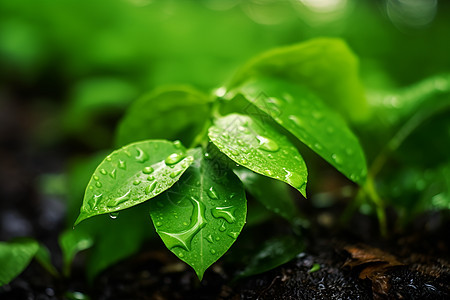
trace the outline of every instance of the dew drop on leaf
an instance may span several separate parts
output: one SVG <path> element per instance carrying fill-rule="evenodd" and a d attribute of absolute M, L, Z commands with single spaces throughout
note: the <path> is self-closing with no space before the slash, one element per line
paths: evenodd
<path fill-rule="evenodd" d="M 149 194 L 155 190 L 157 183 L 156 181 L 146 187 L 145 189 L 145 193 L 148 194 Z"/>
<path fill-rule="evenodd" d="M 116 178 L 116 169 L 112 169 L 114 170 L 110 173 L 110 177 L 114 179 Z"/>
<path fill-rule="evenodd" d="M 169 175 L 171 178 L 175 178 L 183 172 L 182 168 L 181 170 L 178 170 L 173 172 Z"/>
<path fill-rule="evenodd" d="M 226 207 L 216 207 L 211 210 L 211 212 L 214 218 L 219 219 L 217 218 L 222 218 L 226 220 L 229 223 L 233 223 L 235 222 L 235 218 L 233 214 L 234 213 L 234 209 L 232 206 L 228 206 Z"/>
<path fill-rule="evenodd" d="M 239 234 L 240 233 L 234 232 L 228 232 L 228 236 L 232 237 L 233 239 L 237 239 L 237 238 Z"/>
<path fill-rule="evenodd" d="M 126 168 L 126 162 L 121 160 L 119 160 L 118 165 L 119 168 L 125 170 Z"/>
<path fill-rule="evenodd" d="M 259 143 L 259 148 L 266 151 L 271 152 L 277 152 L 279 149 L 279 145 L 274 141 L 273 140 L 263 136 L 259 136 L 259 134 L 256 138 L 258 139 Z"/>
<path fill-rule="evenodd" d="M 224 232 L 226 230 L 225 221 L 224 221 L 219 228 L 219 231 Z"/>
<path fill-rule="evenodd" d="M 134 182 L 133 180 L 133 185 L 138 185 L 142 182 L 139 180 L 135 180 Z"/>
<path fill-rule="evenodd" d="M 213 254 L 217 253 L 216 252 L 214 249 L 210 249 L 210 253 Z"/>
<path fill-rule="evenodd" d="M 102 175 L 106 175 L 107 173 L 108 172 L 104 169 L 101 169 L 100 172 Z"/>
<path fill-rule="evenodd" d="M 112 219 L 116 219 L 118 217 L 119 213 L 117 212 L 113 212 L 109 213 L 110 218 Z"/>
<path fill-rule="evenodd" d="M 158 231 L 159 235 L 163 238 L 164 242 L 169 249 L 176 247 L 180 247 L 186 250 L 186 251 L 190 251 L 191 247 L 191 242 L 194 236 L 205 226 L 207 222 L 205 216 L 205 205 L 192 197 L 190 199 L 193 205 L 193 211 L 190 223 L 188 229 L 177 233 L 173 233 Z"/>
<path fill-rule="evenodd" d="M 218 198 L 217 194 L 214 188 L 215 187 L 210 187 L 207 191 L 208 196 L 212 199 L 215 200 L 219 199 Z"/>
<path fill-rule="evenodd" d="M 179 162 L 184 158 L 184 155 L 182 154 L 174 153 L 170 155 L 165 159 L 165 164 L 170 166 L 171 165 L 177 164 Z"/>
<path fill-rule="evenodd" d="M 96 184 L 96 187 L 101 188 L 102 187 L 102 183 L 100 182 L 96 182 L 95 186 Z"/>
<path fill-rule="evenodd" d="M 98 181 L 99 179 L 99 177 L 95 175 L 93 177 L 94 180 Z"/>
<path fill-rule="evenodd" d="M 138 162 L 142 163 L 146 162 L 149 158 L 148 154 L 141 149 L 142 148 L 136 147 L 136 149 L 138 153 L 139 154 L 135 157 Z"/>
<path fill-rule="evenodd" d="M 142 172 L 145 174 L 150 174 L 155 170 L 151 167 L 145 167 Z"/>
<path fill-rule="evenodd" d="M 336 164 L 340 165 L 341 163 L 342 165 L 342 159 L 339 155 L 335 154 L 334 155 L 333 153 L 332 158 Z"/>

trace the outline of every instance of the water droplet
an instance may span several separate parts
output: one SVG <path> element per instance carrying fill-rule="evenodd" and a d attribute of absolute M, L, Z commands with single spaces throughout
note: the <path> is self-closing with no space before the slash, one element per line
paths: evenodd
<path fill-rule="evenodd" d="M 134 182 L 133 180 L 133 185 L 138 185 L 142 182 L 139 180 L 135 180 Z"/>
<path fill-rule="evenodd" d="M 165 164 L 168 165 L 172 165 L 176 164 L 182 160 L 185 156 L 184 154 L 174 153 L 170 155 L 165 159 Z"/>
<path fill-rule="evenodd" d="M 107 173 L 108 172 L 104 169 L 101 169 L 100 172 L 102 175 L 106 175 Z"/>
<path fill-rule="evenodd" d="M 131 154 L 128 148 L 122 148 L 124 149 L 124 153 L 129 157 L 131 157 Z"/>
<path fill-rule="evenodd" d="M 239 152 L 235 149 L 231 148 L 230 151 L 230 153 L 234 156 L 238 156 L 239 154 Z"/>
<path fill-rule="evenodd" d="M 305 183 L 305 182 L 303 179 L 299 174 L 295 173 L 289 171 L 284 168 L 284 169 L 287 174 L 285 175 L 285 179 L 287 183 L 296 188 L 298 188 L 302 187 Z"/>
<path fill-rule="evenodd" d="M 217 235 L 215 238 L 216 241 L 219 241 L 220 239 L 219 235 L 218 237 Z"/>
<path fill-rule="evenodd" d="M 190 251 L 192 239 L 206 224 L 207 222 L 205 218 L 205 206 L 195 198 L 191 197 L 190 199 L 192 203 L 193 207 L 193 212 L 191 217 L 191 221 L 188 229 L 177 233 L 171 233 L 160 231 L 159 230 L 159 234 L 168 248 L 171 249 L 175 247 L 180 247 L 186 250 L 186 251 Z"/>
<path fill-rule="evenodd" d="M 101 188 L 102 187 L 102 183 L 100 182 L 96 182 L 95 186 L 96 184 L 96 187 Z"/>
<path fill-rule="evenodd" d="M 228 234 L 227 232 L 228 236 L 232 237 L 233 239 L 237 239 L 237 238 L 239 234 L 240 233 L 234 232 L 228 232 Z"/>
<path fill-rule="evenodd" d="M 159 221 L 155 223 L 157 227 L 158 225 L 158 227 L 162 226 L 162 222 L 159 222 Z"/>
<path fill-rule="evenodd" d="M 258 139 L 259 143 L 259 148 L 263 150 L 271 152 L 275 152 L 279 150 L 279 145 L 274 141 L 273 140 L 263 136 L 259 136 L 259 134 L 256 138 Z"/>
<path fill-rule="evenodd" d="M 149 158 L 148 154 L 141 149 L 142 148 L 137 147 L 135 148 L 138 154 L 137 155 L 135 158 L 138 162 L 142 163 L 146 162 Z"/>
<path fill-rule="evenodd" d="M 210 249 L 210 253 L 212 254 L 216 254 L 216 251 L 214 249 Z"/>
<path fill-rule="evenodd" d="M 184 256 L 185 255 L 181 252 L 179 252 L 178 255 L 178 257 L 183 258 Z"/>
<path fill-rule="evenodd" d="M 119 168 L 125 170 L 126 168 L 126 162 L 121 160 L 119 160 L 118 165 Z"/>
<path fill-rule="evenodd" d="M 93 177 L 94 180 L 98 181 L 99 180 L 99 176 L 95 175 Z"/>
<path fill-rule="evenodd" d="M 302 120 L 298 117 L 294 115 L 290 115 L 288 118 L 296 125 L 302 127 L 304 126 L 304 124 Z"/>
<path fill-rule="evenodd" d="M 173 142 L 173 144 L 176 149 L 180 149 L 182 148 L 182 144 L 181 144 L 180 140 L 177 140 Z"/>
<path fill-rule="evenodd" d="M 98 206 L 98 202 L 102 200 L 103 196 L 104 195 L 100 194 L 98 195 L 94 195 L 93 199 L 92 197 L 92 202 L 89 203 L 89 204 L 92 210 L 93 209 Z"/>
<path fill-rule="evenodd" d="M 207 191 L 208 196 L 212 199 L 215 200 L 219 199 L 218 198 L 217 192 L 215 191 L 214 187 L 210 187 Z"/>
<path fill-rule="evenodd" d="M 148 176 L 147 179 L 148 181 L 152 181 L 156 178 L 153 176 Z"/>
<path fill-rule="evenodd" d="M 263 171 L 263 174 L 268 176 L 272 176 L 273 174 L 273 172 L 271 170 L 267 169 Z"/>
<path fill-rule="evenodd" d="M 130 199 L 130 194 L 131 190 L 128 190 L 125 194 L 120 197 L 109 200 L 107 204 L 108 207 L 115 207 L 120 204 Z"/>
<path fill-rule="evenodd" d="M 218 218 L 216 219 L 221 218 L 225 219 L 228 223 L 234 223 L 235 221 L 234 213 L 235 207 L 229 206 L 225 207 L 216 207 L 210 210 L 213 216 L 213 217 Z"/>
<path fill-rule="evenodd" d="M 342 164 L 342 159 L 339 155 L 335 154 L 332 154 L 332 158 L 335 163 L 338 164 Z"/>
<path fill-rule="evenodd" d="M 269 159 L 273 159 L 274 158 L 272 154 L 268 154 L 267 156 Z"/>
<path fill-rule="evenodd" d="M 114 179 L 116 178 L 116 169 L 112 169 L 114 170 L 110 173 L 110 177 Z"/>
<path fill-rule="evenodd" d="M 239 139 L 236 141 L 239 146 L 243 146 L 246 144 L 241 140 Z"/>
<path fill-rule="evenodd" d="M 148 194 L 149 194 L 155 190 L 157 183 L 156 181 L 146 187 L 145 189 L 145 193 Z"/>
<path fill-rule="evenodd" d="M 314 146 L 314 148 L 318 150 L 322 150 L 323 148 L 321 144 L 317 143 L 315 143 Z"/>
<path fill-rule="evenodd" d="M 205 153 L 204 156 L 204 157 L 208 159 L 210 155 L 209 153 Z"/>
<path fill-rule="evenodd" d="M 154 170 L 153 168 L 149 166 L 150 167 L 145 167 L 142 172 L 145 174 L 151 174 Z"/>
<path fill-rule="evenodd" d="M 211 234 L 210 234 L 206 237 L 205 238 L 209 243 L 213 243 L 213 238 Z"/>
<path fill-rule="evenodd" d="M 93 187 L 91 186 L 89 186 L 89 190 L 93 190 Z"/>
<path fill-rule="evenodd" d="M 224 232 L 226 230 L 225 223 L 224 221 L 219 228 L 219 231 Z"/>
<path fill-rule="evenodd" d="M 119 213 L 120 212 L 113 212 L 109 213 L 109 215 L 111 219 L 116 219 L 118 217 Z"/>
<path fill-rule="evenodd" d="M 112 159 L 109 155 L 106 159 L 106 161 L 110 162 L 111 160 L 112 162 Z"/>
<path fill-rule="evenodd" d="M 171 178 L 175 178 L 180 175 L 183 171 L 183 169 L 181 169 L 173 172 L 169 175 Z"/>

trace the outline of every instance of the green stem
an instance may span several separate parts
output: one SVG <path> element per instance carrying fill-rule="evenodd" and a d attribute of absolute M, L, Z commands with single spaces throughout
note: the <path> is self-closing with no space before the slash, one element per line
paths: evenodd
<path fill-rule="evenodd" d="M 213 101 L 210 111 L 210 116 L 205 122 L 201 130 L 197 136 L 194 139 L 189 148 L 194 148 L 198 146 L 202 146 L 205 150 L 208 142 L 208 132 L 209 128 L 213 123 L 213 119 L 218 118 L 221 116 L 219 110 L 219 104 L 220 104 L 218 100 L 217 99 L 214 103 Z"/>
<path fill-rule="evenodd" d="M 374 180 L 373 177 L 368 177 L 366 183 L 363 188 L 364 188 L 364 191 L 372 202 L 375 204 L 377 216 L 379 222 L 380 232 L 383 237 L 387 237 L 387 222 L 384 202 L 378 194 L 375 188 Z"/>

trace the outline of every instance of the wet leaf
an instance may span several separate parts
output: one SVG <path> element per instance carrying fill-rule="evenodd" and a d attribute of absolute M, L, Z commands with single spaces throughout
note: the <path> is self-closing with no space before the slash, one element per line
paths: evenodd
<path fill-rule="evenodd" d="M 180 177 L 193 161 L 192 157 L 186 154 L 185 150 L 181 144 L 160 140 L 150 140 L 131 144 L 113 152 L 97 167 L 87 187 L 79 216 L 74 225 L 76 225 L 83 220 L 98 215 L 108 213 L 115 213 L 121 210 L 137 205 L 154 197 L 171 187 Z"/>
<path fill-rule="evenodd" d="M 59 244 L 61 248 L 63 256 L 63 272 L 65 276 L 70 276 L 70 268 L 75 255 L 81 251 L 91 248 L 93 246 L 94 242 L 92 235 L 82 230 L 73 230 L 69 229 L 62 233 L 59 239 Z"/>
<path fill-rule="evenodd" d="M 239 168 L 234 171 L 243 183 L 245 188 L 254 198 L 260 202 L 269 210 L 279 215 L 288 220 L 292 221 L 294 218 L 300 216 L 297 208 L 290 193 L 289 186 L 283 182 L 271 179 L 265 176 L 262 176 L 247 169 L 243 168 Z"/>
<path fill-rule="evenodd" d="M 366 120 L 369 115 L 369 111 L 362 84 L 358 76 L 359 61 L 343 40 L 331 38 L 318 38 L 295 45 L 270 50 L 252 59 L 238 72 L 229 85 L 230 89 L 234 88 L 253 78 L 270 77 L 284 79 L 297 84 L 301 84 L 313 91 L 331 107 L 353 120 L 358 121 Z"/>
<path fill-rule="evenodd" d="M 255 172 L 287 183 L 300 191 L 306 197 L 307 168 L 304 161 L 298 151 L 290 142 L 287 138 L 273 128 L 269 123 L 261 124 L 251 117 L 238 114 L 231 114 L 216 120 L 214 125 L 209 128 L 209 136 L 211 140 L 218 148 L 222 152 L 238 164 L 243 166 Z"/>
<path fill-rule="evenodd" d="M 0 242 L 0 286 L 7 284 L 22 272 L 28 265 L 39 249 L 39 244 L 35 241 L 31 239 L 21 239 L 16 241 L 6 242 Z"/>
<path fill-rule="evenodd" d="M 163 87 L 139 99 L 130 106 L 120 123 L 116 135 L 116 145 L 121 146 L 136 141 L 148 139 L 167 139 L 171 140 L 180 139 L 184 144 L 189 145 L 192 141 L 194 135 L 198 133 L 206 120 L 209 118 L 209 103 L 211 100 L 208 96 L 188 86 L 175 86 L 171 87 Z"/>
<path fill-rule="evenodd" d="M 255 106 L 272 117 L 273 119 L 351 180 L 358 183 L 363 183 L 367 174 L 367 168 L 364 153 L 356 137 L 341 118 L 324 104 L 317 96 L 304 87 L 280 80 L 267 78 L 247 83 L 240 88 L 240 92 Z"/>
<path fill-rule="evenodd" d="M 245 224 L 247 210 L 245 194 L 242 184 L 234 173 L 229 169 L 217 163 L 217 161 L 205 158 L 199 148 L 190 151 L 195 157 L 195 161 L 182 177 L 172 188 L 149 203 L 151 216 L 157 232 L 167 247 L 182 260 L 189 264 L 195 271 L 201 280 L 206 269 L 223 255 L 235 241 Z"/>
<path fill-rule="evenodd" d="M 284 264 L 290 261 L 304 249 L 304 244 L 297 237 L 289 236 L 284 236 L 271 239 L 264 243 L 260 250 L 255 254 L 246 267 L 238 276 L 240 278 L 262 273 Z"/>

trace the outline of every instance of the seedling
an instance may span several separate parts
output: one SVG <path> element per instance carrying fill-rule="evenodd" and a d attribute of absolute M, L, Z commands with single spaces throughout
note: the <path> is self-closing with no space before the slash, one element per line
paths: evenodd
<path fill-rule="evenodd" d="M 354 182 L 364 184 L 367 170 L 363 151 L 358 141 L 341 116 L 326 105 L 322 97 L 358 103 L 364 100 L 356 76 L 356 67 L 353 56 L 342 41 L 323 39 L 279 50 L 257 58 L 244 67 L 231 82 L 209 96 L 187 87 L 160 90 L 135 102 L 119 126 L 118 145 L 137 140 L 109 154 L 96 169 L 87 187 L 76 225 L 85 219 L 109 213 L 114 219 L 120 211 L 149 201 L 149 213 L 159 236 L 170 251 L 193 267 L 201 280 L 207 268 L 225 254 L 238 237 L 246 221 L 247 207 L 245 188 L 252 190 L 247 178 L 255 174 L 288 184 L 306 198 L 307 167 L 292 138 L 298 139 Z M 287 199 L 256 197 L 268 208 L 288 218 L 296 217 L 293 203 L 283 204 Z M 170 138 L 183 131 L 189 133 L 180 137 L 189 143 L 188 149 L 180 142 L 160 139 L 165 135 Z M 341 70 L 322 72 L 333 66 L 344 66 L 347 76 L 341 77 Z M 330 51 L 342 54 L 338 61 L 324 53 Z M 322 66 L 318 64 L 317 57 L 325 58 L 330 65 Z M 312 73 L 325 74 L 320 81 L 312 78 Z M 341 86 L 351 85 L 351 91 L 343 90 Z M 197 129 L 197 134 L 191 136 L 191 128 Z"/>

